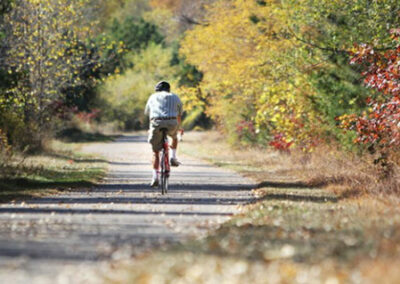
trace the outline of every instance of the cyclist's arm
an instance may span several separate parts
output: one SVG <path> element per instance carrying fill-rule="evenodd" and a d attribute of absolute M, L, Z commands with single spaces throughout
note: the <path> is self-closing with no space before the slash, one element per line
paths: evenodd
<path fill-rule="evenodd" d="M 177 97 L 178 99 L 178 110 L 177 121 L 179 126 L 181 125 L 181 121 L 183 110 L 183 105 L 179 97 Z"/>
<path fill-rule="evenodd" d="M 150 116 L 150 110 L 151 100 L 152 96 L 151 95 L 147 101 L 144 111 L 144 113 L 146 116 Z"/>

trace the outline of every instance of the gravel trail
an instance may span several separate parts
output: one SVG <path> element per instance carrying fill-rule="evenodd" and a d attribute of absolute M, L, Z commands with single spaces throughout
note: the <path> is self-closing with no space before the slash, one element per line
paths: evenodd
<path fill-rule="evenodd" d="M 253 201 L 251 190 L 254 186 L 253 182 L 235 173 L 186 156 L 180 156 L 183 165 L 173 169 L 168 196 L 162 196 L 158 189 L 149 188 L 151 173 L 150 158 L 152 153 L 144 135 L 123 135 L 113 143 L 89 144 L 83 148 L 84 152 L 100 155 L 106 159 L 109 165 L 109 173 L 104 182 L 95 189 L 73 192 L 35 199 L 19 203 L 0 204 L 0 283 L 99 283 L 101 272 L 110 260 L 124 259 L 170 242 L 177 242 L 193 237 L 201 237 L 210 229 L 225 221 L 240 210 L 239 205 Z"/>

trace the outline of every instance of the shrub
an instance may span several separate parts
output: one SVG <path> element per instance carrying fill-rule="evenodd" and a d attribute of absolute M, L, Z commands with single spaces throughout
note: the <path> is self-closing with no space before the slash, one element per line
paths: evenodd
<path fill-rule="evenodd" d="M 394 166 L 390 161 L 390 155 L 392 148 L 397 150 L 400 143 L 400 75 L 399 71 L 400 53 L 400 46 L 398 41 L 400 36 L 400 29 L 392 31 L 395 47 L 382 52 L 377 51 L 373 48 L 367 45 L 362 45 L 354 52 L 354 56 L 351 62 L 364 66 L 365 85 L 379 92 L 373 97 L 368 97 L 367 102 L 370 107 L 369 111 L 364 113 L 360 116 L 354 114 L 341 117 L 344 127 L 354 130 L 357 135 L 355 142 L 361 144 L 366 145 L 371 154 L 378 152 L 379 156 L 373 162 L 382 166 L 383 176 L 389 176 L 393 174 Z"/>
<path fill-rule="evenodd" d="M 98 103 L 100 107 L 104 110 L 102 117 L 103 121 L 121 121 L 124 129 L 143 129 L 146 125 L 146 118 L 144 114 L 144 109 L 148 98 L 154 91 L 155 84 L 162 79 L 167 80 L 174 86 L 177 80 L 175 76 L 178 67 L 170 65 L 172 57 L 172 49 L 168 48 L 152 43 L 147 48 L 136 54 L 130 54 L 127 60 L 135 66 L 128 70 L 123 74 L 109 77 L 99 89 L 101 99 Z"/>

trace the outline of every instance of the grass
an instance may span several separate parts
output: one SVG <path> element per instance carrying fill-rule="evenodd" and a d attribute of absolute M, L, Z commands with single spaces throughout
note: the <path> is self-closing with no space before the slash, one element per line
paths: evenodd
<path fill-rule="evenodd" d="M 308 157 L 306 162 L 301 156 L 262 152 L 258 149 L 248 149 L 236 150 L 230 148 L 218 134 L 206 132 L 186 135 L 180 149 L 184 153 L 207 159 L 215 164 L 237 170 L 261 183 L 255 193 L 259 198 L 258 202 L 244 207 L 242 212 L 203 239 L 192 240 L 139 257 L 130 262 L 120 263 L 113 268 L 106 278 L 109 283 L 288 283 L 397 283 L 400 275 L 400 210 L 395 202 L 386 202 L 384 197 L 377 199 L 375 195 L 364 194 L 356 195 L 346 195 L 344 187 L 351 186 L 348 182 L 335 183 L 332 176 L 336 178 L 343 174 L 359 173 L 359 168 L 350 173 L 346 165 L 331 172 L 327 169 L 335 165 L 331 160 L 327 160 L 328 165 L 322 165 L 323 159 Z M 316 177 L 320 178 L 318 183 L 312 180 Z M 326 185 L 321 189 L 316 185 Z M 324 175 L 328 182 L 323 182 Z"/>
<path fill-rule="evenodd" d="M 59 141 L 52 141 L 45 152 L 38 154 L 25 157 L 15 155 L 8 160 L 6 164 L 2 166 L 0 177 L 0 202 L 4 202 L 48 195 L 67 190 L 82 189 L 89 189 L 105 175 L 107 165 L 106 161 L 80 153 L 79 150 L 83 144 L 75 143 L 67 143 Z"/>
<path fill-rule="evenodd" d="M 377 157 L 365 155 L 361 157 L 354 154 L 339 151 L 332 146 L 321 146 L 312 153 L 294 152 L 290 154 L 277 152 L 263 148 L 252 148 L 232 149 L 223 139 L 222 135 L 215 132 L 198 132 L 184 138 L 186 142 L 181 145 L 182 152 L 208 161 L 219 166 L 228 168 L 238 171 L 244 175 L 254 179 L 261 184 L 270 184 L 275 181 L 296 183 L 300 186 L 317 187 L 327 188 L 341 198 L 367 194 L 399 205 L 400 173 L 399 167 L 394 165 L 394 171 L 391 177 L 387 179 L 382 179 L 379 167 L 372 161 Z"/>

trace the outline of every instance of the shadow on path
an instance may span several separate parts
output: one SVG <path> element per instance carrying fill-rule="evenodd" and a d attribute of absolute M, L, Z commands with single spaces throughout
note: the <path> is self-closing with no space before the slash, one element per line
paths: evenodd
<path fill-rule="evenodd" d="M 218 193 L 218 192 L 241 191 L 248 191 L 255 187 L 251 186 L 235 185 L 213 184 L 204 183 L 202 184 L 170 184 L 170 192 L 172 193 L 178 191 L 190 191 L 194 193 L 197 191 L 206 191 Z M 121 183 L 113 183 L 111 184 L 105 184 L 95 190 L 97 192 L 110 192 L 124 190 L 122 191 L 127 191 L 147 193 L 158 190 L 150 188 L 148 183 L 129 184 Z"/>
<path fill-rule="evenodd" d="M 282 194 L 268 193 L 267 195 L 262 198 L 262 200 L 286 200 L 302 202 L 302 201 L 309 202 L 321 203 L 334 202 L 338 202 L 339 200 L 340 199 L 334 196 L 318 196 L 308 195 L 288 194 Z"/>
<path fill-rule="evenodd" d="M 303 182 L 285 182 L 267 181 L 261 181 L 257 186 L 257 188 L 269 187 L 276 188 L 304 189 L 311 189 L 315 187 L 313 186 L 311 186 Z"/>
<path fill-rule="evenodd" d="M 147 143 L 147 137 L 143 135 L 121 135 L 115 142 L 115 144 L 122 143 Z"/>
<path fill-rule="evenodd" d="M 230 197 L 226 198 L 220 197 L 211 197 L 203 198 L 191 197 L 173 198 L 169 197 L 163 198 L 155 198 L 145 197 L 141 198 L 135 197 L 97 197 L 89 196 L 84 198 L 78 197 L 80 198 L 56 198 L 42 198 L 37 200 L 33 200 L 26 202 L 29 204 L 52 204 L 56 203 L 63 204 L 99 204 L 97 203 L 106 204 L 112 203 L 115 204 L 168 204 L 191 205 L 231 205 L 247 203 L 254 201 L 254 199 L 244 198 L 234 198 Z M 2 212 L 0 207 L 0 213 Z"/>
<path fill-rule="evenodd" d="M 332 202 L 338 202 L 340 198 L 333 195 L 323 194 L 321 195 L 311 194 L 308 192 L 314 192 L 314 190 L 320 188 L 319 185 L 311 185 L 311 186 L 306 183 L 300 182 L 285 182 L 267 181 L 263 181 L 257 185 L 257 188 L 268 188 L 286 190 L 301 190 L 305 194 L 300 194 L 291 192 L 290 194 L 284 193 L 267 192 L 266 195 L 258 200 L 284 200 L 297 201 L 302 202 L 302 201 L 319 203 Z"/>
<path fill-rule="evenodd" d="M 47 213 L 64 214 L 107 214 L 120 215 L 124 214 L 135 215 L 162 215 L 183 216 L 187 215 L 192 216 L 230 216 L 233 214 L 229 212 L 200 212 L 192 211 L 188 212 L 182 211 L 156 211 L 136 210 L 102 209 L 89 209 L 58 208 L 29 208 L 7 207 L 0 207 L 0 213 L 16 213 L 39 214 Z"/>

